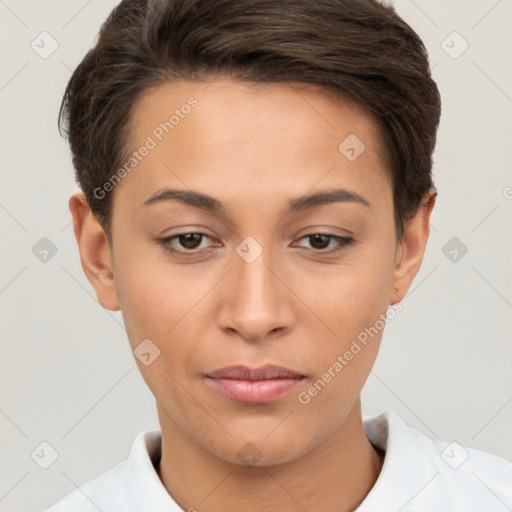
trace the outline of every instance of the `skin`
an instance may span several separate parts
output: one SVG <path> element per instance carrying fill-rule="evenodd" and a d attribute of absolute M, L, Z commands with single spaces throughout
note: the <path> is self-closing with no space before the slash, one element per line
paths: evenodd
<path fill-rule="evenodd" d="M 355 509 L 373 487 L 384 461 L 365 436 L 359 395 L 376 359 L 382 330 L 307 404 L 300 403 L 296 395 L 307 390 L 348 350 L 352 341 L 406 294 L 421 264 L 429 234 L 429 219 L 436 199 L 425 200 L 399 242 L 396 237 L 388 160 L 376 120 L 364 107 L 346 98 L 336 103 L 321 87 L 286 84 L 250 85 L 219 77 L 208 85 L 198 82 L 164 84 L 148 92 L 133 109 L 131 146 L 136 150 L 162 121 L 192 95 L 199 103 L 115 188 L 112 224 L 112 248 L 81 192 L 72 196 L 69 203 L 83 269 L 95 289 L 99 302 L 110 311 L 121 309 L 132 350 L 149 337 L 161 353 L 148 367 L 136 361 L 156 400 L 163 441 L 159 474 L 165 487 L 182 508 L 210 512 L 231 510 L 346 511 Z M 206 385 L 204 373 L 237 363 L 256 367 L 269 363 L 291 368 L 306 376 L 297 389 L 271 404 L 244 404 L 227 398 Z M 165 187 L 203 192 L 224 203 L 227 214 L 212 213 L 172 200 L 144 206 L 144 201 Z M 370 206 L 354 202 L 337 202 L 287 215 L 288 200 L 305 194 L 343 187 L 364 197 Z M 209 236 L 191 243 L 181 238 L 170 243 L 175 250 L 197 252 L 185 258 L 169 251 L 155 240 L 167 236 L 204 231 Z M 337 148 L 349 134 L 355 134 L 367 147 L 355 161 L 349 161 Z M 235 250 L 250 235 L 264 251 L 250 264 Z M 353 237 L 354 243 L 327 254 L 340 245 L 334 239 L 317 242 L 306 236 L 317 233 Z M 237 455 L 250 442 L 256 447 L 260 458 L 248 467 Z"/>

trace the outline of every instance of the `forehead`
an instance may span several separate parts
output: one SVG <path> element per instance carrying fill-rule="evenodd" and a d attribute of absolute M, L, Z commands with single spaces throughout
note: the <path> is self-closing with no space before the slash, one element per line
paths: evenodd
<path fill-rule="evenodd" d="M 376 188 L 389 183 L 386 168 L 386 149 L 382 142 L 378 122 L 367 109 L 349 97 L 336 96 L 322 87 L 293 83 L 254 84 L 225 79 L 216 79 L 210 82 L 180 82 L 166 83 L 148 91 L 134 107 L 130 125 L 130 151 L 136 150 L 151 140 L 152 148 L 115 190 L 118 195 L 126 187 L 126 193 L 138 204 L 164 186 L 207 191 L 217 197 L 235 200 L 250 189 L 261 191 L 261 197 L 270 201 L 283 195 L 300 196 L 317 183 L 323 188 L 330 185 L 348 185 L 353 191 L 356 184 L 364 188 L 373 181 Z M 354 149 L 362 154 L 353 160 L 345 150 Z"/>
<path fill-rule="evenodd" d="M 332 135 L 338 138 L 347 127 L 367 139 L 384 150 L 376 117 L 367 109 L 351 96 L 317 85 L 291 82 L 281 83 L 261 83 L 243 82 L 226 78 L 216 78 L 209 82 L 188 81 L 166 82 L 147 91 L 133 107 L 130 128 L 133 143 L 150 132 L 160 123 L 170 120 L 174 111 L 180 118 L 172 121 L 174 131 L 185 118 L 190 117 L 186 124 L 194 124 L 193 129 L 207 131 L 209 136 L 204 142 L 221 141 L 222 135 L 228 135 L 229 141 L 252 144 L 290 141 L 295 143 L 300 135 L 316 143 L 329 144 Z M 191 117 L 180 110 L 189 110 L 185 105 L 193 97 L 199 108 L 194 108 Z M 221 129 L 230 128 L 229 134 Z M 233 127 L 241 129 L 233 133 Z M 277 128 L 287 128 L 280 132 Z"/>

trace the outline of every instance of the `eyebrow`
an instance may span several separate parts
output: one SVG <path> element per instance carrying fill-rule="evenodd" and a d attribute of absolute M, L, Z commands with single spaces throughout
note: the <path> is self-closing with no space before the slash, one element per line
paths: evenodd
<path fill-rule="evenodd" d="M 291 199 L 288 204 L 287 214 L 291 214 L 325 205 L 339 202 L 360 204 L 370 209 L 370 202 L 362 196 L 355 192 L 342 188 L 325 190 Z M 189 206 L 215 213 L 227 214 L 227 210 L 223 203 L 217 199 L 206 194 L 190 190 L 183 190 L 166 188 L 155 193 L 143 203 L 143 206 L 152 205 L 164 201 L 177 201 Z"/>

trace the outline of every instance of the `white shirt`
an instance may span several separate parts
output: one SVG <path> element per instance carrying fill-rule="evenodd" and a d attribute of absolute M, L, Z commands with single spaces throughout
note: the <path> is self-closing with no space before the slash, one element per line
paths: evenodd
<path fill-rule="evenodd" d="M 512 463 L 489 453 L 463 447 L 455 442 L 432 441 L 417 430 L 410 428 L 396 413 L 388 411 L 377 416 L 364 418 L 364 428 L 369 441 L 386 452 L 382 469 L 377 481 L 356 512 L 503 512 L 512 510 Z M 179 512 L 183 511 L 169 494 L 159 478 L 154 466 L 159 460 L 161 452 L 161 430 L 141 432 L 134 441 L 129 458 L 112 469 L 88 482 L 73 491 L 45 512 L 163 512 Z"/>

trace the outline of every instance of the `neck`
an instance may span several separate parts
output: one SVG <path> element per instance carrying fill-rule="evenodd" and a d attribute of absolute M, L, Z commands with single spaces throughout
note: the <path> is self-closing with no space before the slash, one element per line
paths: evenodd
<path fill-rule="evenodd" d="M 278 510 L 285 512 L 301 510 L 329 512 L 353 511 L 364 499 L 375 483 L 382 467 L 384 455 L 381 451 L 377 452 L 367 439 L 363 425 L 359 398 L 341 425 L 322 443 L 292 461 L 276 465 L 247 467 L 224 460 L 206 450 L 183 432 L 158 405 L 158 410 L 162 432 L 162 456 L 158 470 L 162 482 L 175 501 L 185 510 L 205 512 L 222 512 L 228 510 L 267 510 Z"/>

